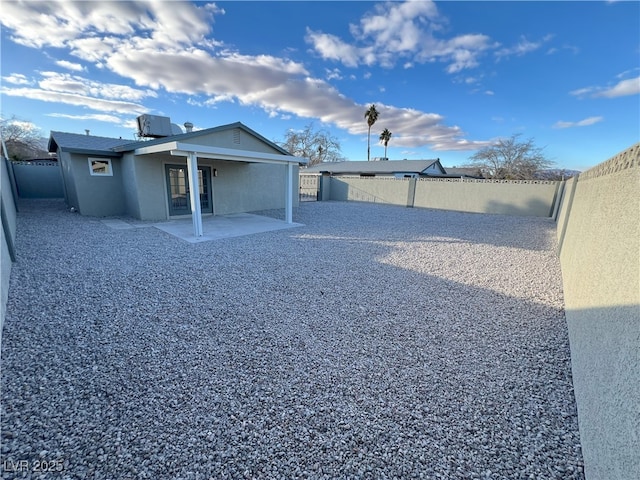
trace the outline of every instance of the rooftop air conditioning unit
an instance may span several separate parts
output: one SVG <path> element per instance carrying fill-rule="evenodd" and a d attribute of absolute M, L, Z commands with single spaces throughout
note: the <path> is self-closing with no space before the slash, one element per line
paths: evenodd
<path fill-rule="evenodd" d="M 154 115 L 144 114 L 137 117 L 138 130 L 138 134 L 142 137 L 160 138 L 170 136 L 174 134 L 169 117 L 160 116 Z"/>

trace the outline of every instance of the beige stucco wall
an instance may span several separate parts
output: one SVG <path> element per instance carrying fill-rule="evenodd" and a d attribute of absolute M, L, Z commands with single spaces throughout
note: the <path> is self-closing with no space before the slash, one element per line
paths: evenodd
<path fill-rule="evenodd" d="M 546 217 L 551 216 L 560 182 L 542 181 L 484 181 L 452 179 L 399 179 L 391 177 L 369 177 L 333 176 L 330 183 L 330 200 L 350 200 L 469 212 L 499 214 L 528 215 Z M 411 190 L 415 184 L 415 193 Z"/>
<path fill-rule="evenodd" d="M 283 153 L 278 150 L 265 143 L 261 140 L 239 128 L 229 129 L 200 136 L 192 140 L 189 140 L 188 143 L 195 143 L 199 145 L 244 150 L 259 152 L 264 153 L 279 154 Z"/>
<path fill-rule="evenodd" d="M 558 182 L 544 181 L 497 181 L 448 179 L 450 180 L 432 179 L 418 179 L 416 187 L 414 207 L 422 207 L 480 213 L 518 215 L 548 217 L 552 214 L 555 196 L 558 188 Z"/>
<path fill-rule="evenodd" d="M 287 165 L 271 164 L 228 162 L 212 162 L 212 167 L 217 169 L 218 174 L 213 180 L 214 213 L 217 215 L 273 209 L 280 209 L 285 207 L 285 197 L 287 173 Z M 293 173 L 293 206 L 298 206 L 298 166 L 294 164 Z"/>
<path fill-rule="evenodd" d="M 331 177 L 330 194 L 330 199 L 343 201 L 347 200 L 352 201 L 360 201 L 378 203 L 382 203 L 406 206 L 409 190 L 410 180 L 405 178 L 400 179 L 393 177 L 367 177 L 345 176 L 335 176 Z"/>
<path fill-rule="evenodd" d="M 584 173 L 569 183 L 558 219 L 558 234 L 571 353 L 574 388 L 578 410 L 580 433 L 587 480 L 626 480 L 640 477 L 640 180 L 640 143 L 632 148 Z"/>

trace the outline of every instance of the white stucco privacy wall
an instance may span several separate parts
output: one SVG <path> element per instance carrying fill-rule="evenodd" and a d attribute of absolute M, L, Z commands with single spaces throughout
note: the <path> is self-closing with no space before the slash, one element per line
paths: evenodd
<path fill-rule="evenodd" d="M 558 219 L 558 238 L 564 287 L 566 315 L 569 331 L 574 388 L 578 410 L 580 434 L 587 480 L 625 480 L 640 478 L 640 180 L 640 143 L 622 153 L 567 182 Z"/>

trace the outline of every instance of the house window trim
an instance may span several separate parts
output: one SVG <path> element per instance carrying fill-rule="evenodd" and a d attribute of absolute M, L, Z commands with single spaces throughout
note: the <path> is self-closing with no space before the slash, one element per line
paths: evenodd
<path fill-rule="evenodd" d="M 111 158 L 102 158 L 88 157 L 88 164 L 90 176 L 95 177 L 109 177 L 113 176 L 113 167 Z M 107 163 L 107 173 L 98 173 L 94 171 L 93 166 L 93 162 Z"/>

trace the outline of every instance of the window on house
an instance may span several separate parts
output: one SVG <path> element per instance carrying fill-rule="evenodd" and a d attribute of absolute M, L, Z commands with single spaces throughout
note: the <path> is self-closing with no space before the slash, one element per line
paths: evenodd
<path fill-rule="evenodd" d="M 93 176 L 113 176 L 113 172 L 112 168 L 111 159 L 107 159 L 89 158 L 88 160 L 90 175 Z"/>

